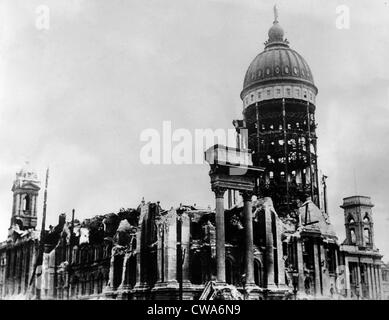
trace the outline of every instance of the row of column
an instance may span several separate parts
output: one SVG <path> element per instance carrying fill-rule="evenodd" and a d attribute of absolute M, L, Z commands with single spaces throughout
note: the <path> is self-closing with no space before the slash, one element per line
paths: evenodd
<path fill-rule="evenodd" d="M 216 226 L 216 255 L 217 273 L 216 278 L 217 282 L 224 284 L 226 280 L 225 253 L 225 236 L 224 213 L 224 195 L 227 188 L 217 187 L 213 187 L 212 189 L 215 194 L 216 202 L 216 210 L 215 214 Z M 253 243 L 252 209 L 252 202 L 251 204 L 252 193 L 248 191 L 242 193 L 244 204 L 244 215 L 245 237 L 245 263 L 244 263 L 246 279 L 245 284 L 246 286 L 255 286 L 254 273 Z"/>
<path fill-rule="evenodd" d="M 177 259 L 179 254 L 178 245 L 181 245 L 182 269 L 182 277 L 183 285 L 186 286 L 190 284 L 190 267 L 189 263 L 190 241 L 190 218 L 185 212 L 179 215 L 176 210 L 173 209 L 162 218 L 156 221 L 157 227 L 156 260 L 157 258 L 157 279 L 153 289 L 162 289 L 168 287 L 170 288 L 179 286 L 178 279 Z M 151 249 L 142 246 L 143 237 L 148 237 L 140 228 L 137 234 L 137 252 L 136 257 L 137 261 L 136 276 L 136 282 L 135 289 L 139 291 L 150 289 L 147 279 L 148 266 L 145 265 L 146 261 L 141 257 Z M 181 240 L 177 236 L 177 223 L 178 219 L 180 220 L 181 232 Z"/>
<path fill-rule="evenodd" d="M 6 257 L 6 265 L 2 268 L 4 268 L 4 280 L 3 285 L 2 296 L 25 295 L 29 293 L 29 284 L 34 264 L 35 250 L 35 245 L 32 243 L 26 243 L 8 250 Z"/>
<path fill-rule="evenodd" d="M 367 278 L 368 293 L 370 299 L 378 300 L 382 299 L 383 295 L 382 276 L 381 266 L 373 263 L 366 263 L 354 262 L 356 270 L 356 276 L 357 284 L 356 282 L 359 297 L 363 297 L 363 286 L 361 274 L 361 265 L 364 264 L 364 271 L 367 276 L 365 276 L 365 280 Z M 351 293 L 350 272 L 354 272 L 350 266 L 350 260 L 345 256 L 346 272 L 347 297 L 351 299 Z"/>
<path fill-rule="evenodd" d="M 312 283 L 314 291 L 310 293 L 314 293 L 317 295 L 330 296 L 330 280 L 329 267 L 326 263 L 326 255 L 324 245 L 320 239 L 316 239 L 312 238 L 307 240 L 307 245 L 313 245 L 313 276 Z M 305 277 L 311 275 L 305 275 L 306 271 L 305 267 L 303 249 L 303 239 L 297 238 L 295 243 L 296 247 L 297 257 L 297 270 L 299 275 L 298 282 L 298 288 L 301 292 L 305 290 Z M 337 250 L 333 247 L 334 253 L 334 257 L 335 263 L 334 270 L 338 270 L 338 254 Z M 332 284 L 335 285 L 335 278 Z"/>

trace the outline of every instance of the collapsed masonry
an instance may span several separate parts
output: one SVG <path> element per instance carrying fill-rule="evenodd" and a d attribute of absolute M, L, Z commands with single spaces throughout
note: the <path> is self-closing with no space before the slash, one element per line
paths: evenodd
<path fill-rule="evenodd" d="M 204 291 L 218 291 L 218 286 L 208 284 L 216 281 L 216 257 L 215 212 L 210 209 L 204 209 L 192 206 L 181 206 L 177 209 L 163 210 L 159 203 L 146 203 L 142 201 L 138 208 L 122 210 L 117 214 L 110 214 L 87 219 L 82 222 L 75 221 L 72 234 L 72 226 L 61 214 L 57 226 L 46 232 L 43 240 L 44 250 L 42 262 L 37 264 L 39 241 L 35 231 L 26 232 L 22 235 L 15 230 L 0 250 L 2 261 L 8 261 L 2 268 L 1 296 L 5 298 L 20 297 L 35 299 L 178 299 L 181 293 L 183 299 L 199 299 Z M 254 198 L 252 208 L 253 234 L 254 280 L 258 290 L 249 298 L 258 299 L 286 299 L 292 296 L 294 274 L 299 273 L 297 288 L 300 295 L 317 295 L 330 296 L 330 286 L 335 284 L 338 261 L 339 248 L 327 216 L 310 201 L 302 205 L 294 219 L 281 220 L 275 211 L 270 198 L 258 199 Z M 222 288 L 223 294 L 213 294 L 214 298 L 245 298 L 244 253 L 244 243 L 243 202 L 225 210 L 225 277 L 226 285 Z M 181 233 L 181 248 L 177 237 Z"/>

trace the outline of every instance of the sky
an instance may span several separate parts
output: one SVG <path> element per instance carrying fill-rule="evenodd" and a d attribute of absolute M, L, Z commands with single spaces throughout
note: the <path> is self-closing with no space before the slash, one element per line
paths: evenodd
<path fill-rule="evenodd" d="M 122 207 L 137 207 L 143 197 L 148 201 L 160 201 L 162 207 L 168 209 L 181 203 L 214 207 L 214 196 L 211 191 L 207 164 L 177 165 L 144 165 L 140 159 L 140 152 L 145 143 L 140 138 L 142 131 L 152 128 L 162 132 L 162 121 L 171 121 L 173 129 L 231 129 L 232 119 L 242 119 L 242 103 L 239 96 L 245 73 L 252 59 L 263 49 L 273 18 L 273 2 L 255 0 L 94 0 L 45 0 L 0 0 L 0 239 L 6 239 L 12 208 L 12 184 L 16 173 L 27 159 L 36 170 L 43 184 L 46 167 L 50 167 L 48 198 L 48 223 L 56 224 L 59 213 L 66 212 L 69 218 L 74 207 L 78 219 L 117 211 Z M 341 242 L 344 238 L 344 219 L 341 204 L 344 197 L 358 194 L 370 196 L 375 205 L 373 209 L 376 245 L 385 256 L 385 261 L 389 261 L 389 191 L 388 148 L 389 126 L 389 6 L 388 1 L 350 1 L 278 0 L 279 19 L 292 48 L 298 51 L 309 64 L 319 91 L 316 102 L 319 167 L 327 175 L 329 214 Z M 339 29 L 336 24 L 339 5 L 346 5 L 350 11 L 350 28 Z M 49 29 L 36 22 L 42 17 L 41 4 L 49 9 Z M 43 190 L 39 198 L 39 219 L 42 212 Z"/>

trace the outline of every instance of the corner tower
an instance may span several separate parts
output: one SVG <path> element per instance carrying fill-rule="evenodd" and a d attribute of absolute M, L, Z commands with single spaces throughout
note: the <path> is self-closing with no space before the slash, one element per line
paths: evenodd
<path fill-rule="evenodd" d="M 253 165 L 265 168 L 264 176 L 256 183 L 261 196 L 269 196 L 273 199 L 276 211 L 282 216 L 297 208 L 298 200 L 305 201 L 307 197 L 311 197 L 312 201 L 319 207 L 319 187 L 317 163 L 317 142 L 315 116 L 315 99 L 318 92 L 314 82 L 311 70 L 304 58 L 294 50 L 290 48 L 288 40 L 284 38 L 284 32 L 278 21 L 278 9 L 274 8 L 274 22 L 268 33 L 268 39 L 265 43 L 264 51 L 257 55 L 250 65 L 245 76 L 241 98 L 243 102 L 243 109 L 244 125 L 248 132 L 248 148 L 253 151 Z"/>
<path fill-rule="evenodd" d="M 24 230 L 26 229 L 35 228 L 37 224 L 37 199 L 40 188 L 40 181 L 39 181 L 36 173 L 30 167 L 27 161 L 25 165 L 17 174 L 12 187 L 13 197 L 13 206 L 12 211 L 11 226 L 14 224 L 18 224 L 20 228 Z"/>
<path fill-rule="evenodd" d="M 350 245 L 354 245 L 371 249 L 375 249 L 374 240 L 373 220 L 372 213 L 373 204 L 371 201 L 370 197 L 364 196 L 352 196 L 343 199 L 343 203 L 340 207 L 344 209 L 344 211 L 346 238 L 343 244 Z"/>

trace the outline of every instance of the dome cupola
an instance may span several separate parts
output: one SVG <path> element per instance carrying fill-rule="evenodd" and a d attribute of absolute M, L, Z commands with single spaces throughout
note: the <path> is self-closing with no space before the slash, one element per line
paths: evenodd
<path fill-rule="evenodd" d="M 313 103 L 318 90 L 314 83 L 312 72 L 308 64 L 302 56 L 297 52 L 289 47 L 289 41 L 284 36 L 284 31 L 279 22 L 277 8 L 274 6 L 274 19 L 273 24 L 268 32 L 268 39 L 265 43 L 264 51 L 258 54 L 251 63 L 246 73 L 244 80 L 243 88 L 241 95 L 245 107 L 251 103 L 267 99 L 279 98 L 283 97 L 290 98 L 300 98 L 304 100 L 308 100 Z M 275 86 L 281 86 L 281 96 L 274 96 Z M 270 87 L 271 95 L 267 94 Z M 286 93 L 290 93 L 289 97 Z"/>

